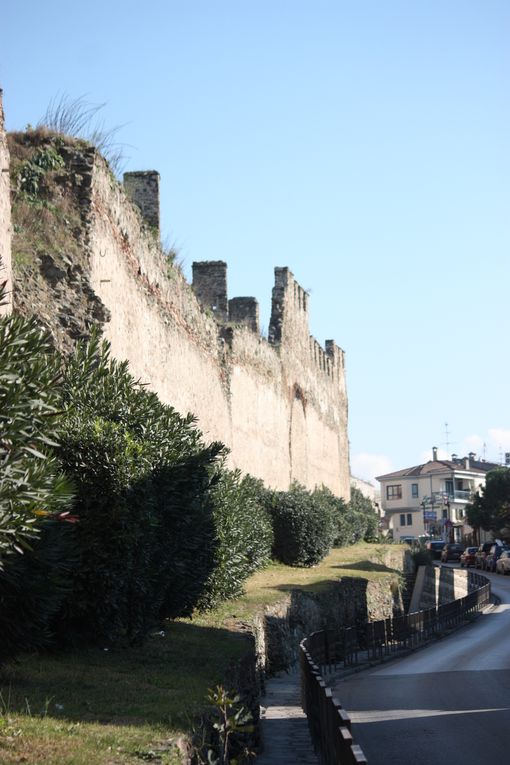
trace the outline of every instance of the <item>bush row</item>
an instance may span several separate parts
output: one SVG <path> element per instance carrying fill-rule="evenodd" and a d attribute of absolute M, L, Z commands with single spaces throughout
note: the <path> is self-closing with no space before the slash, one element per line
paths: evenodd
<path fill-rule="evenodd" d="M 4 328 L 3 348 L 10 361 L 9 376 L 0 380 L 0 411 L 7 412 L 1 424 L 10 430 L 10 442 L 17 444 L 18 472 L 12 477 L 13 447 L 0 452 L 0 518 L 14 518 L 14 544 L 0 549 L 0 626 L 3 657 L 47 644 L 54 639 L 116 643 L 140 641 L 161 619 L 190 615 L 195 608 L 206 609 L 241 593 L 247 577 L 274 557 L 290 565 L 313 566 L 326 555 L 333 543 L 348 544 L 368 534 L 368 514 L 342 502 L 325 489 L 310 492 L 296 484 L 287 492 L 268 491 L 260 481 L 225 468 L 226 449 L 219 443 L 205 444 L 192 416 L 183 417 L 132 378 L 126 364 L 111 359 L 108 344 L 93 338 L 63 364 L 34 326 L 13 317 L 0 321 Z M 17 361 L 16 342 L 28 331 L 27 357 Z M 34 381 L 38 371 L 45 385 L 38 391 Z M 42 402 L 49 410 L 36 417 Z M 38 480 L 34 490 L 30 470 Z"/>

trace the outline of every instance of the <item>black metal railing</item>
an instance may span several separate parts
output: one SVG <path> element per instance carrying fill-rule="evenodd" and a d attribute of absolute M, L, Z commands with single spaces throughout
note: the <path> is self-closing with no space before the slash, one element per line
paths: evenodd
<path fill-rule="evenodd" d="M 353 743 L 350 718 L 323 678 L 341 669 L 381 660 L 395 653 L 414 648 L 445 632 L 458 626 L 469 616 L 478 612 L 489 604 L 491 594 L 489 581 L 481 575 L 469 572 L 469 587 L 473 589 L 464 597 L 436 607 L 400 616 L 367 623 L 361 628 L 347 627 L 340 630 L 326 629 L 312 633 L 300 643 L 301 695 L 302 706 L 307 716 L 312 740 L 322 765 L 353 765 L 368 762 L 359 746 Z"/>

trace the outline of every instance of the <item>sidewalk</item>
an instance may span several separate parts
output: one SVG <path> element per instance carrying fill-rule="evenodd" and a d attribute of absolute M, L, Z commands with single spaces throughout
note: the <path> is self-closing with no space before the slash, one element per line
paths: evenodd
<path fill-rule="evenodd" d="M 299 667 L 295 667 L 288 674 L 284 673 L 266 681 L 266 695 L 262 698 L 261 715 L 261 728 L 263 747 L 263 752 L 256 760 L 257 765 L 292 765 L 296 762 L 300 765 L 318 765 L 319 761 L 314 752 L 308 728 L 307 719 L 301 707 L 300 700 L 300 682 Z"/>

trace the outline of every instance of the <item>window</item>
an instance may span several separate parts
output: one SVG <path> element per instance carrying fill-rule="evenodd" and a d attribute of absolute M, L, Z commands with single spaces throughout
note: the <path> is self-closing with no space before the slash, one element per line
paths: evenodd
<path fill-rule="evenodd" d="M 390 485 L 386 487 L 386 496 L 388 500 L 395 499 L 402 499 L 402 485 Z"/>
<path fill-rule="evenodd" d="M 401 514 L 400 517 L 400 525 L 402 526 L 406 526 L 405 519 L 406 521 L 405 514 Z"/>
<path fill-rule="evenodd" d="M 418 493 L 418 485 L 417 483 L 413 483 L 411 486 L 412 490 L 412 497 L 414 498 L 418 498 L 419 494 Z"/>
<path fill-rule="evenodd" d="M 446 493 L 450 496 L 453 496 L 454 492 L 454 487 L 453 480 L 446 480 L 445 483 L 445 489 Z"/>
<path fill-rule="evenodd" d="M 447 519 L 448 517 L 448 510 L 447 508 L 443 508 L 442 513 L 442 517 L 443 519 Z"/>
<path fill-rule="evenodd" d="M 407 525 L 410 526 L 413 524 L 413 520 L 412 513 L 408 513 L 407 516 Z"/>

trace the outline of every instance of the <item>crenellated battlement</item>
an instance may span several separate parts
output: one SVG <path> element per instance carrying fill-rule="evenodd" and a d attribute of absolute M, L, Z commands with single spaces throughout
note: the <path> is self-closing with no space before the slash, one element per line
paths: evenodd
<path fill-rule="evenodd" d="M 312 336 L 308 334 L 308 321 L 309 295 L 297 282 L 288 267 L 275 267 L 275 283 L 272 293 L 272 309 L 268 342 L 278 350 L 283 346 L 291 348 L 297 354 L 308 347 L 310 356 L 317 370 L 331 377 L 337 376 L 343 371 L 343 351 L 331 340 L 326 341 L 325 348 Z M 259 318 L 259 304 L 255 297 L 236 297 L 229 300 L 227 288 L 227 264 L 223 261 L 201 261 L 192 263 L 193 280 L 192 287 L 200 303 L 212 312 L 220 323 L 229 322 L 247 327 L 256 334 L 260 333 Z"/>

